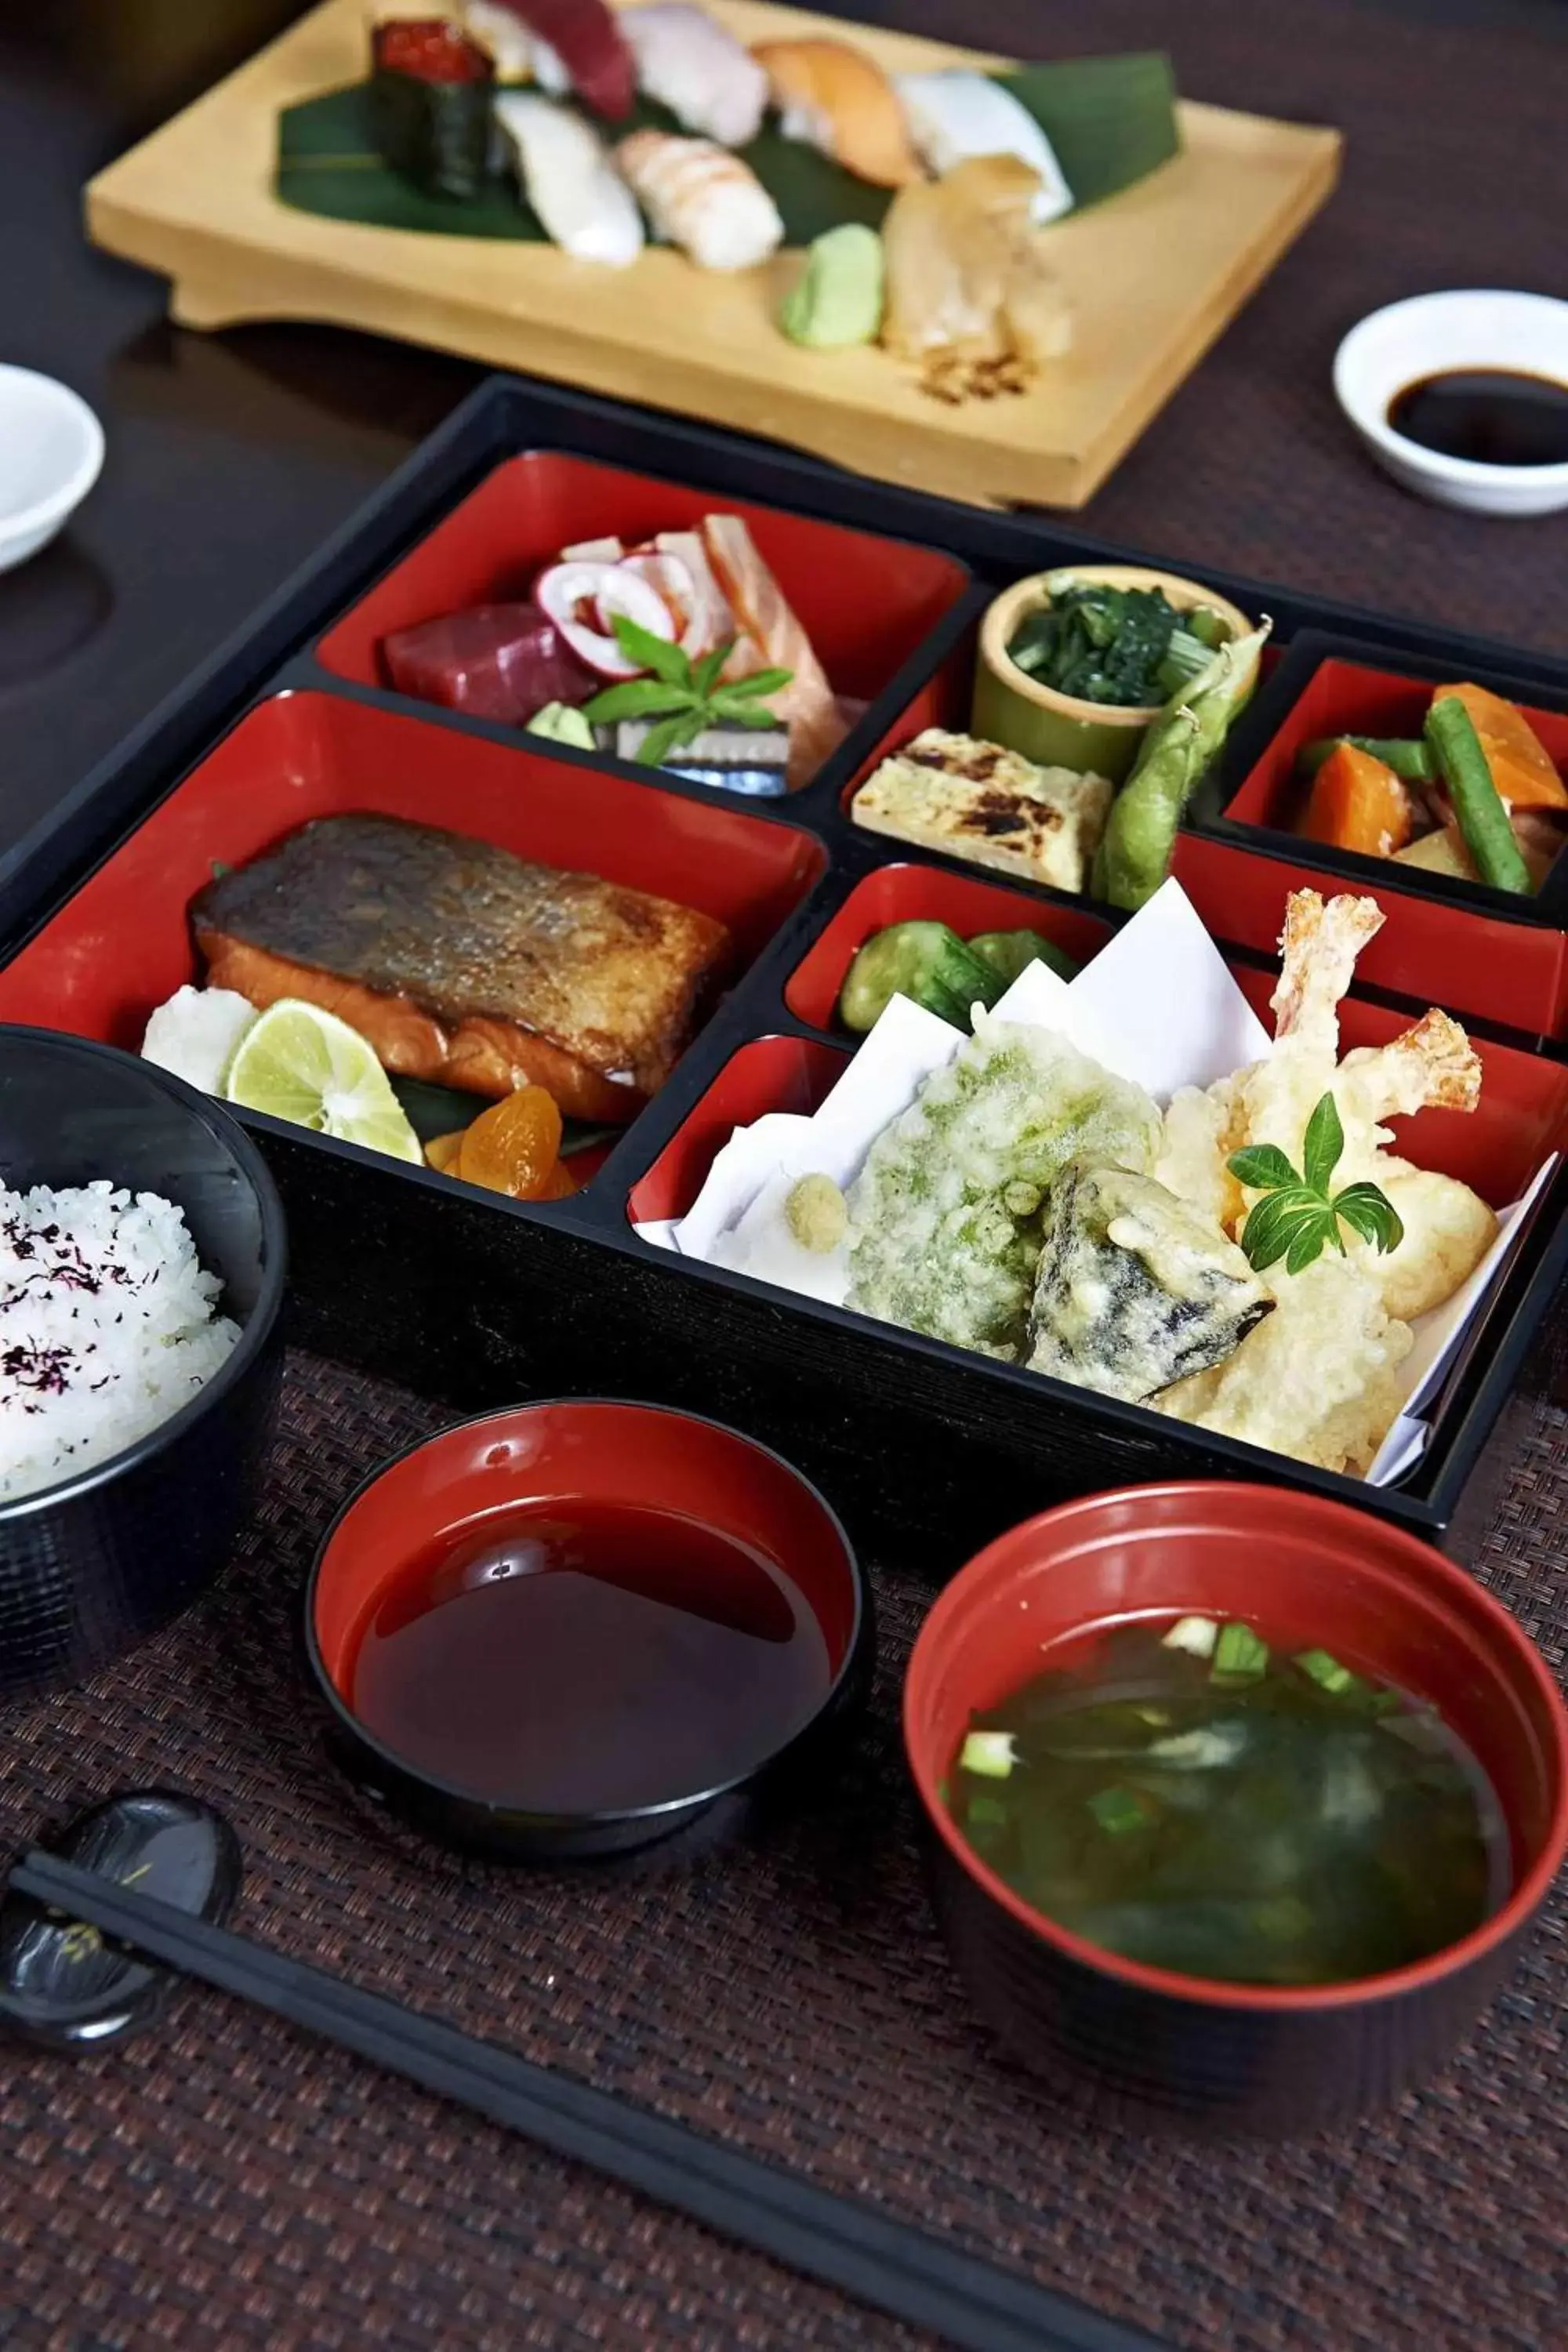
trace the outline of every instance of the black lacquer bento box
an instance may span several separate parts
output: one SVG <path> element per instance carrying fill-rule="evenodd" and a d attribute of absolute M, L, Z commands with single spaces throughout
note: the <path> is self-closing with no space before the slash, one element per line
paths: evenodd
<path fill-rule="evenodd" d="M 845 808 L 857 780 L 926 723 L 964 724 L 979 614 L 1000 586 L 1057 564 L 1127 555 L 1049 522 L 990 515 L 847 477 L 767 446 L 507 377 L 485 383 L 291 583 L 0 866 L 0 1014 L 137 1047 L 149 1010 L 195 973 L 185 908 L 217 861 L 244 861 L 311 817 L 377 809 L 471 833 L 520 854 L 677 898 L 729 925 L 744 967 L 665 1084 L 570 1199 L 519 1203 L 248 1112 L 290 1219 L 295 1340 L 471 1411 L 539 1392 L 620 1392 L 713 1413 L 778 1447 L 823 1482 L 852 1527 L 940 1573 L 1027 1512 L 1087 1490 L 1166 1477 L 1257 1477 L 1339 1495 L 1434 1537 L 1442 1531 L 1568 1268 L 1568 1171 L 1560 1163 L 1419 1465 L 1399 1484 L 1376 1489 L 787 1294 L 644 1243 L 632 1223 L 683 1213 L 729 1130 L 769 1110 L 814 1108 L 847 1061 L 832 1007 L 853 949 L 882 922 L 933 915 L 965 931 L 1026 923 L 1081 957 L 1123 919 L 1085 899 L 995 879 L 855 829 Z M 510 593 L 551 550 L 602 532 L 679 529 L 716 502 L 752 517 L 838 689 L 868 706 L 847 738 L 804 791 L 761 803 L 404 698 L 380 682 L 376 642 L 411 618 Z M 1442 894 L 1374 876 L 1389 919 L 1342 1013 L 1346 1045 L 1383 1043 L 1430 1002 L 1464 1017 L 1486 1065 L 1479 1114 L 1423 1113 L 1421 1158 L 1505 1202 L 1568 1136 L 1568 935 L 1557 889 L 1516 908 L 1484 891 Z M 1272 831 L 1258 771 L 1303 695 L 1321 733 L 1327 661 L 1399 683 L 1445 676 L 1501 681 L 1549 717 L 1568 712 L 1568 666 L 1206 572 L 1207 583 L 1250 613 L 1272 614 L 1277 653 L 1176 852 L 1173 869 L 1256 1004 L 1264 1003 L 1287 889 L 1370 886 L 1358 866 Z"/>

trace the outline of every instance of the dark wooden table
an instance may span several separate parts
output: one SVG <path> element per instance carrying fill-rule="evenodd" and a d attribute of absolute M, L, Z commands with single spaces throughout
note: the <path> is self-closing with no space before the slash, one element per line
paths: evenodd
<path fill-rule="evenodd" d="M 1565 580 L 1565 524 L 1477 523 L 1421 508 L 1372 475 L 1342 426 L 1327 387 L 1333 341 L 1372 303 L 1442 284 L 1503 283 L 1568 294 L 1568 153 L 1559 122 L 1568 12 L 1561 0 L 1186 0 L 1178 11 L 1156 0 L 863 0 L 857 13 L 1028 55 L 1166 42 L 1189 95 L 1344 126 L 1351 141 L 1343 191 L 1082 518 L 1110 538 L 1196 564 L 1205 556 L 1268 576 L 1551 646 L 1563 645 L 1563 598 L 1542 592 L 1552 556 Z M 167 326 L 160 282 L 85 246 L 79 191 L 93 172 L 300 12 L 299 0 L 0 0 L 0 356 L 58 374 L 83 393 L 105 421 L 110 452 L 102 482 L 68 535 L 36 562 L 0 579 L 0 847 L 8 846 L 259 603 L 477 379 L 463 361 L 321 328 L 268 325 L 205 340 Z"/>

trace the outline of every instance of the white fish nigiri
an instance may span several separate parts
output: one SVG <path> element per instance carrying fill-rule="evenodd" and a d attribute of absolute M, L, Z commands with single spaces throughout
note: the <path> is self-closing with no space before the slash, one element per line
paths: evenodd
<path fill-rule="evenodd" d="M 729 148 L 744 147 L 757 135 L 768 97 L 768 79 L 763 68 L 732 34 L 689 0 L 652 0 L 623 12 L 619 24 L 635 57 L 639 88 L 650 98 L 669 109 L 689 130 Z"/>
<path fill-rule="evenodd" d="M 495 100 L 495 118 L 515 153 L 518 173 L 529 201 L 550 238 L 575 258 L 624 268 L 636 260 L 644 244 L 642 221 L 635 199 L 616 171 L 603 142 L 581 117 L 550 100 L 529 91 L 503 91 Z"/>
<path fill-rule="evenodd" d="M 618 143 L 615 158 L 650 218 L 656 234 L 683 248 L 700 268 L 719 271 L 747 269 L 767 257 L 782 242 L 784 225 L 770 195 L 745 163 L 710 142 L 644 131 L 632 133 Z"/>
<path fill-rule="evenodd" d="M 911 138 L 925 164 L 939 177 L 966 161 L 991 154 L 1013 154 L 1038 174 L 1041 184 L 1030 215 L 1037 226 L 1055 219 L 1072 209 L 1074 199 L 1044 130 L 1013 94 L 981 74 L 964 69 L 895 76 L 895 87 L 903 104 Z"/>

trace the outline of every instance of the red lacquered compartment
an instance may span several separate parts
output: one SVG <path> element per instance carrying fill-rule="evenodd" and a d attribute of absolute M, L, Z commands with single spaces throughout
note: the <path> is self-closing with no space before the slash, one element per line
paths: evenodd
<path fill-rule="evenodd" d="M 381 813 L 468 834 L 521 856 L 665 897 L 704 911 L 730 927 L 737 948 L 735 972 L 754 959 L 823 871 L 826 855 L 816 839 L 795 827 L 437 725 L 333 696 L 300 692 L 260 704 L 172 793 L 0 971 L 0 1019 L 55 1027 L 136 1051 L 152 1009 L 200 973 L 187 919 L 188 903 L 211 877 L 215 864 L 244 865 L 311 819 L 354 813 Z"/>
<path fill-rule="evenodd" d="M 888 926 L 911 920 L 940 920 L 966 940 L 980 932 L 1032 929 L 1082 965 L 1112 937 L 1112 923 L 1073 906 L 938 867 L 899 863 L 879 868 L 858 883 L 789 978 L 784 995 L 790 1011 L 799 1019 L 824 1029 L 833 1028 L 838 994 L 855 955 L 872 935 Z"/>
<path fill-rule="evenodd" d="M 495 470 L 320 640 L 316 651 L 326 669 L 363 685 L 387 685 L 379 646 L 393 632 L 466 607 L 525 598 L 540 570 L 566 546 L 609 535 L 632 545 L 660 531 L 690 529 L 707 512 L 739 514 L 810 637 L 837 692 L 870 702 L 881 692 L 970 584 L 968 567 L 945 553 L 581 458 L 540 450 L 511 458 Z"/>
<path fill-rule="evenodd" d="M 1473 1114 L 1432 1108 L 1396 1121 L 1394 1149 L 1416 1163 L 1465 1181 L 1500 1210 L 1516 1201 L 1544 1158 L 1568 1144 L 1568 1066 L 1505 1045 L 1475 1040 L 1484 1073 L 1480 1105 Z M 814 1041 L 772 1036 L 751 1042 L 731 1059 L 630 1195 L 627 1211 L 634 1223 L 681 1217 L 691 1208 L 719 1150 L 733 1131 L 772 1111 L 813 1112 L 849 1065 L 850 1050 Z M 1342 1052 L 1385 1044 L 1410 1024 L 1405 1014 L 1351 996 L 1340 1007 Z M 1232 964 L 1234 976 L 1267 1026 L 1274 974 Z"/>
<path fill-rule="evenodd" d="M 1560 926 L 1568 867 L 1560 857 L 1536 899 L 1522 901 L 1486 886 L 1447 880 L 1396 863 L 1312 844 L 1295 831 L 1307 795 L 1294 771 L 1297 753 L 1310 741 L 1345 731 L 1394 739 L 1419 737 L 1435 686 L 1460 682 L 1454 673 L 1412 660 L 1396 671 L 1331 649 L 1338 641 L 1305 635 L 1279 677 L 1268 708 L 1276 723 L 1228 801 L 1180 836 L 1173 869 L 1211 929 L 1242 944 L 1269 951 L 1278 935 L 1277 905 L 1288 887 L 1352 888 L 1376 896 L 1390 919 L 1357 963 L 1361 980 L 1467 1014 L 1554 1036 L 1568 1028 L 1568 943 Z M 1516 702 L 1561 770 L 1568 773 L 1568 713 L 1542 707 L 1539 692 L 1483 674 L 1473 679 Z"/>

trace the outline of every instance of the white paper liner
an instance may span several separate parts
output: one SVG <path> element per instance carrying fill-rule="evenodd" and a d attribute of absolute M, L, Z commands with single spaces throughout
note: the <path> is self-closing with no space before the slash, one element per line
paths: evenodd
<path fill-rule="evenodd" d="M 895 997 L 815 1115 L 772 1113 L 735 1133 L 717 1155 L 697 1201 L 684 1219 L 638 1224 L 641 1239 L 826 1303 L 843 1306 L 848 1285 L 847 1252 L 809 1253 L 794 1241 L 783 1216 L 784 1202 L 801 1175 L 822 1172 L 846 1189 L 858 1172 L 874 1140 L 915 1098 L 927 1077 L 952 1058 L 963 1041 L 960 1032 L 900 995 Z M 994 1017 L 1051 1028 L 1116 1076 L 1136 1082 L 1163 1103 L 1183 1087 L 1205 1087 L 1269 1054 L 1271 1043 L 1179 884 L 1169 880 L 1070 983 L 1041 962 L 1028 966 L 994 1007 Z M 1489 1254 L 1451 1301 L 1413 1323 L 1415 1344 L 1403 1370 L 1408 1398 L 1366 1475 L 1380 1487 L 1408 1475 L 1427 1447 L 1458 1352 L 1496 1293 L 1557 1160 L 1555 1154 L 1536 1171 L 1521 1200 L 1500 1213 L 1500 1232 Z"/>

